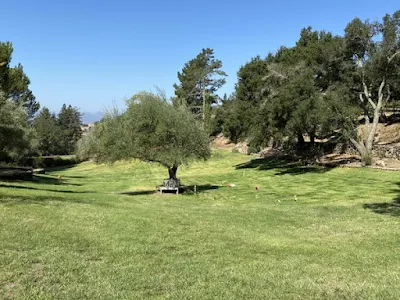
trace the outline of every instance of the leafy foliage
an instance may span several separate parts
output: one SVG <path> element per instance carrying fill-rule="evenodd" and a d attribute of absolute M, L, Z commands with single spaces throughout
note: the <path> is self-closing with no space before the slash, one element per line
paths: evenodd
<path fill-rule="evenodd" d="M 26 109 L 28 113 L 29 118 L 32 118 L 39 109 L 39 104 L 36 100 L 31 90 L 29 89 L 30 81 L 29 77 L 26 75 L 21 64 L 14 67 L 10 67 L 11 59 L 12 59 L 13 47 L 10 42 L 0 42 L 0 90 L 4 93 L 5 97 L 23 105 Z"/>
<path fill-rule="evenodd" d="M 38 150 L 42 155 L 46 155 L 57 154 L 60 152 L 60 142 L 61 130 L 58 125 L 56 116 L 50 112 L 48 108 L 44 107 L 34 119 L 33 125 L 36 131 L 36 135 L 38 138 Z"/>
<path fill-rule="evenodd" d="M 207 159 L 210 155 L 208 136 L 199 126 L 193 115 L 181 107 L 175 107 L 168 103 L 162 96 L 147 92 L 140 92 L 127 101 L 127 109 L 124 113 L 120 113 L 116 110 L 109 111 L 101 122 L 96 125 L 92 133 L 80 143 L 78 151 L 81 157 L 89 156 L 97 162 L 113 163 L 118 160 L 123 160 L 135 158 L 145 161 L 156 162 L 168 168 L 176 170 L 179 165 L 187 163 L 194 159 Z"/>
<path fill-rule="evenodd" d="M 252 147 L 263 146 L 272 142 L 279 145 L 283 142 L 296 142 L 300 144 L 304 143 L 304 136 L 308 136 L 312 143 L 318 138 L 324 138 L 345 133 L 343 129 L 348 127 L 348 118 L 354 118 L 354 102 L 351 98 L 350 93 L 345 87 L 345 78 L 351 68 L 351 60 L 345 53 L 344 39 L 323 31 L 314 31 L 309 27 L 302 30 L 299 39 L 294 47 L 290 48 L 282 47 L 274 54 L 270 53 L 264 60 L 259 57 L 254 58 L 240 69 L 238 73 L 238 82 L 236 86 L 236 98 L 230 103 L 227 116 L 224 120 L 224 131 L 233 142 L 250 136 L 250 143 Z"/>
<path fill-rule="evenodd" d="M 36 135 L 38 139 L 38 151 L 43 155 L 72 154 L 76 149 L 77 141 L 82 137 L 81 122 L 81 114 L 77 108 L 70 106 L 72 105 L 67 106 L 64 104 L 59 112 L 58 117 L 50 112 L 48 108 L 44 107 L 36 117 L 33 122 L 33 125 L 36 131 Z"/>
<path fill-rule="evenodd" d="M 226 101 L 224 101 L 220 109 L 223 117 L 223 134 L 229 138 L 232 142 L 236 143 L 240 141 L 245 139 L 248 135 L 252 127 L 250 126 L 254 125 L 254 116 L 257 115 L 257 106 L 252 105 L 252 103 L 247 101 L 239 100 L 233 95 Z"/>
<path fill-rule="evenodd" d="M 268 64 L 267 60 L 261 59 L 258 55 L 240 68 L 237 75 L 238 81 L 235 87 L 235 94 L 230 97 L 229 101 L 224 101 L 222 105 L 222 110 L 225 111 L 224 115 L 223 132 L 229 139 L 235 143 L 246 138 L 252 133 L 252 129 L 258 127 L 255 116 L 257 116 L 259 108 L 265 96 L 265 85 L 264 78 L 268 73 Z"/>
<path fill-rule="evenodd" d="M 188 108 L 197 118 L 202 119 L 204 128 L 209 131 L 209 126 L 211 117 L 210 114 L 211 111 L 210 106 L 219 99 L 215 92 L 226 83 L 224 76 L 227 76 L 225 72 L 221 70 L 222 66 L 222 62 L 214 57 L 214 53 L 213 49 L 205 48 L 196 57 L 185 64 L 181 72 L 178 73 L 179 84 L 174 84 L 176 98 L 173 98 L 173 103 L 177 106 L 183 106 Z"/>
<path fill-rule="evenodd" d="M 81 119 L 82 115 L 79 111 L 79 109 L 70 105 L 63 104 L 63 105 L 58 115 L 57 121 L 61 131 L 60 136 L 60 145 L 61 149 L 60 154 L 69 154 L 73 153 L 76 149 L 76 145 L 78 140 L 82 137 L 82 131 L 81 126 L 82 122 Z"/>
<path fill-rule="evenodd" d="M 2 92 L 0 92 L 0 161 L 17 160 L 27 153 L 31 147 L 31 142 L 33 137 L 33 133 L 28 123 L 28 116 L 26 111 L 22 106 L 22 105 L 6 98 Z"/>

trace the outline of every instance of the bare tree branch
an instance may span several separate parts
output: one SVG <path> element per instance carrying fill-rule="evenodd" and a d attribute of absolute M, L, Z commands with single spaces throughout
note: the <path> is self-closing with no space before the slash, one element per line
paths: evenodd
<path fill-rule="evenodd" d="M 392 63 L 391 62 L 396 56 L 400 54 L 400 50 L 398 50 L 398 51 L 394 53 L 391 57 L 388 58 L 388 63 Z"/>
<path fill-rule="evenodd" d="M 378 92 L 378 102 L 382 100 L 383 98 L 383 93 L 382 95 L 383 90 L 384 86 L 385 88 L 386 81 L 387 80 L 383 79 L 380 85 Z M 376 104 L 374 108 L 375 110 L 376 106 Z"/>
<path fill-rule="evenodd" d="M 350 138 L 350 142 L 354 145 L 361 155 L 362 154 L 366 152 L 365 146 L 361 143 L 352 138 Z"/>
<path fill-rule="evenodd" d="M 387 87 L 387 96 L 386 97 L 385 102 L 386 104 L 389 100 L 391 96 L 391 93 L 389 85 L 385 86 Z"/>
<path fill-rule="evenodd" d="M 368 100 L 368 101 L 373 108 L 374 109 L 375 109 L 377 105 L 376 104 L 371 98 L 370 95 L 370 93 L 366 84 L 365 83 L 364 79 L 363 81 L 364 93 Z"/>

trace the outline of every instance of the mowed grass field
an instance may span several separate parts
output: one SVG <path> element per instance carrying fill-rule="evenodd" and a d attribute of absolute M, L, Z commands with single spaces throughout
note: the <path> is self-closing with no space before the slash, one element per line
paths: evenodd
<path fill-rule="evenodd" d="M 178 175 L 187 186 L 197 185 L 198 193 L 154 195 L 154 189 L 167 175 L 167 170 L 154 164 L 140 162 L 120 163 L 110 166 L 85 163 L 37 177 L 32 182 L 0 181 L 0 299 L 400 299 L 400 172 L 346 168 L 326 169 L 297 167 L 275 159 L 250 161 L 253 157 L 214 150 L 212 159 L 178 169 Z"/>

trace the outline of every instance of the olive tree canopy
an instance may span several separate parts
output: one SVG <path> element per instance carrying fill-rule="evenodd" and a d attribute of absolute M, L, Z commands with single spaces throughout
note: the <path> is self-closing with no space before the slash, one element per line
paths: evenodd
<path fill-rule="evenodd" d="M 80 155 L 92 158 L 99 163 L 112 163 L 119 160 L 136 159 L 151 162 L 156 162 L 168 168 L 170 179 L 175 179 L 178 166 L 197 159 L 206 159 L 210 156 L 209 139 L 207 135 L 195 119 L 192 114 L 183 108 L 176 107 L 170 104 L 163 95 L 149 92 L 140 92 L 127 101 L 127 109 L 122 114 L 115 110 L 107 113 L 102 121 L 96 125 L 91 134 L 81 141 L 79 149 Z"/>

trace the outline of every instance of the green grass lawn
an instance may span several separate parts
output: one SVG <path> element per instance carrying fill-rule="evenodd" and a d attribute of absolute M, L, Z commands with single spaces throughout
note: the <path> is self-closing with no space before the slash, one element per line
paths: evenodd
<path fill-rule="evenodd" d="M 216 151 L 211 160 L 178 170 L 178 174 L 185 185 L 198 185 L 199 194 L 171 195 L 153 195 L 154 188 L 167 176 L 167 171 L 155 164 L 137 163 L 120 163 L 110 166 L 83 163 L 72 168 L 55 170 L 30 182 L 0 182 L 0 299 L 400 299 L 400 185 L 400 173 L 380 170 L 339 168 L 333 169 L 303 168 L 272 159 L 252 161 L 250 156 Z M 237 185 L 230 188 L 229 182 Z"/>

